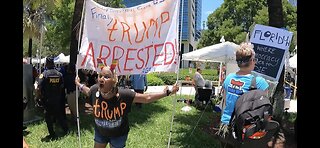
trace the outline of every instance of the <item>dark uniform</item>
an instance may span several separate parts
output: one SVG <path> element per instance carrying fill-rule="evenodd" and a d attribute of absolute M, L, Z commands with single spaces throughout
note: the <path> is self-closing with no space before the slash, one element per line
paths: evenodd
<path fill-rule="evenodd" d="M 68 132 L 68 128 L 65 116 L 65 113 L 64 106 L 60 105 L 63 104 L 65 100 L 63 100 L 61 96 L 63 92 L 64 84 L 63 77 L 61 73 L 55 69 L 54 70 L 53 58 L 47 58 L 47 64 L 51 64 L 49 65 L 51 66 L 47 65 L 47 70 L 42 73 L 39 77 L 39 88 L 41 93 L 42 99 L 43 104 L 45 112 L 45 119 L 49 133 L 49 138 L 51 138 L 55 137 L 55 133 L 53 127 L 53 122 L 56 120 L 64 131 L 66 133 Z"/>

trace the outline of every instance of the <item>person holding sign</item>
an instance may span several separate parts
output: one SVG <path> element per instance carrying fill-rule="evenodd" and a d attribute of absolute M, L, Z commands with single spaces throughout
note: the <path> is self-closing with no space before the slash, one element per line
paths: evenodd
<path fill-rule="evenodd" d="M 128 89 L 121 89 L 117 87 L 117 76 L 114 68 L 107 66 L 103 66 L 101 70 L 98 75 L 98 82 L 90 88 L 80 83 L 79 77 L 76 77 L 75 84 L 79 87 L 80 91 L 86 95 L 91 99 L 93 106 L 93 112 L 95 124 L 94 145 L 95 148 L 105 148 L 109 142 L 111 147 L 122 148 L 127 144 L 125 144 L 128 136 L 129 128 L 128 114 L 131 110 L 132 103 L 150 103 L 175 93 L 179 90 L 179 87 L 175 84 L 170 91 L 167 85 L 162 92 L 149 94 L 143 94 L 137 93 Z"/>
<path fill-rule="evenodd" d="M 230 73 L 225 79 L 222 87 L 223 91 L 223 106 L 225 106 L 222 112 L 222 115 L 220 120 L 221 122 L 219 130 L 216 134 L 222 135 L 222 137 L 226 137 L 226 133 L 227 135 L 229 131 L 231 117 L 234 110 L 237 99 L 244 93 L 248 91 L 252 80 L 254 76 L 251 73 L 255 67 L 256 62 L 255 53 L 253 49 L 253 44 L 249 43 L 245 42 L 247 43 L 241 43 L 239 47 L 236 52 L 236 59 L 239 69 L 240 70 L 235 73 Z M 269 86 L 265 79 L 261 77 L 256 77 L 256 81 L 257 89 L 265 90 L 267 94 L 268 89 L 267 89 Z"/>

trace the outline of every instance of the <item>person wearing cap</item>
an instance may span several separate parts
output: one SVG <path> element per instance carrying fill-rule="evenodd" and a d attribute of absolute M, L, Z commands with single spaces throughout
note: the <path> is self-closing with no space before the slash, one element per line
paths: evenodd
<path fill-rule="evenodd" d="M 63 134 L 66 134 L 68 132 L 68 128 L 65 116 L 65 108 L 60 104 L 64 104 L 65 100 L 63 100 L 61 96 L 64 88 L 64 84 L 63 77 L 61 73 L 55 69 L 53 58 L 54 57 L 48 57 L 46 60 L 45 67 L 46 65 L 47 70 L 42 73 L 39 77 L 39 90 L 41 101 L 43 104 L 45 117 L 45 121 L 48 129 L 49 135 L 44 138 L 43 140 L 51 140 L 55 139 L 57 135 L 56 134 L 53 127 L 54 120 L 57 120 L 64 132 Z"/>
<path fill-rule="evenodd" d="M 88 96 L 92 102 L 93 108 L 93 113 L 95 125 L 94 130 L 94 148 L 105 148 L 109 142 L 111 148 L 112 147 L 121 148 L 125 147 L 129 131 L 129 127 L 128 114 L 131 110 L 132 103 L 150 103 L 175 93 L 178 91 L 179 87 L 175 84 L 170 91 L 167 85 L 162 92 L 154 93 L 143 94 L 137 93 L 127 88 L 122 89 L 117 87 L 117 76 L 114 69 L 104 65 L 98 75 L 98 82 L 94 85 L 89 88 L 85 85 L 80 83 L 80 78 L 76 76 L 75 83 L 79 88 L 81 92 Z"/>

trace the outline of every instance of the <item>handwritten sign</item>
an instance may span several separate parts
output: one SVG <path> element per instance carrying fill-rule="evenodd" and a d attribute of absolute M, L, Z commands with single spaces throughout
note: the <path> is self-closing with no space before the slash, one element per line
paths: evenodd
<path fill-rule="evenodd" d="M 278 81 L 284 64 L 284 58 L 285 52 L 287 52 L 290 46 L 292 38 L 293 33 L 282 29 L 266 26 L 261 25 L 257 24 L 252 32 L 250 42 L 254 44 L 254 50 L 256 54 L 255 56 L 258 60 L 254 69 L 254 71 L 259 73 L 274 81 Z"/>
<path fill-rule="evenodd" d="M 179 54 L 178 45 L 178 27 L 179 5 L 180 1 L 172 0 L 163 0 L 153 1 L 129 8 L 115 8 L 105 7 L 91 0 L 87 0 L 85 8 L 84 26 L 81 46 L 77 61 L 77 67 L 85 69 L 89 69 L 98 71 L 99 67 L 97 59 L 101 59 L 103 64 L 111 66 L 113 60 L 117 59 L 118 63 L 115 69 L 119 75 L 138 74 L 147 73 L 157 71 L 173 72 L 177 70 L 178 66 L 178 58 Z"/>

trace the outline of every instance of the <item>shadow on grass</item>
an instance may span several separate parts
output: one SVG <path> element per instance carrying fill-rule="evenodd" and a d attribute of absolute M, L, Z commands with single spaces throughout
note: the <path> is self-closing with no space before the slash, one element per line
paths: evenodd
<path fill-rule="evenodd" d="M 93 123 L 93 117 L 90 112 L 89 109 L 90 108 L 85 108 L 84 107 L 83 112 L 79 113 L 80 127 L 81 130 L 88 130 L 93 131 L 94 124 Z M 44 116 L 44 109 L 42 108 L 37 108 L 36 106 L 35 111 L 35 116 L 36 116 L 40 119 L 28 123 L 24 125 L 27 127 L 24 131 L 23 129 L 23 136 L 25 136 L 31 133 L 33 131 L 28 130 L 28 127 L 33 126 L 35 126 L 43 124 L 45 125 L 47 131 L 47 129 L 46 124 Z M 71 114 L 67 112 L 66 117 L 67 122 L 69 129 L 69 133 L 72 133 L 77 134 L 78 131 L 77 126 L 77 122 L 73 120 Z M 59 133 L 59 132 L 61 129 L 61 128 L 58 123 L 55 123 L 54 130 Z"/>
<path fill-rule="evenodd" d="M 177 134 L 178 135 L 173 138 L 172 137 L 171 145 L 179 145 L 179 147 L 191 148 L 202 147 L 212 147 L 216 148 L 220 147 L 220 142 L 210 134 L 207 130 L 207 128 L 218 122 L 214 120 L 219 120 L 218 114 L 211 111 L 213 110 L 208 108 L 204 111 L 205 110 L 199 110 L 194 114 L 177 114 L 175 117 L 175 122 L 179 122 L 181 124 L 186 126 L 173 128 L 173 134 Z M 203 114 L 201 118 L 201 116 L 202 112 Z M 197 124 L 198 120 L 200 122 Z"/>
<path fill-rule="evenodd" d="M 131 112 L 129 114 L 129 124 L 130 126 L 134 126 L 136 124 L 142 124 L 147 121 L 148 121 L 148 119 L 153 117 L 154 115 L 159 113 L 166 112 L 168 109 L 155 102 L 155 103 L 146 104 L 142 104 L 142 108 L 137 107 L 134 103 L 131 108 Z"/>

